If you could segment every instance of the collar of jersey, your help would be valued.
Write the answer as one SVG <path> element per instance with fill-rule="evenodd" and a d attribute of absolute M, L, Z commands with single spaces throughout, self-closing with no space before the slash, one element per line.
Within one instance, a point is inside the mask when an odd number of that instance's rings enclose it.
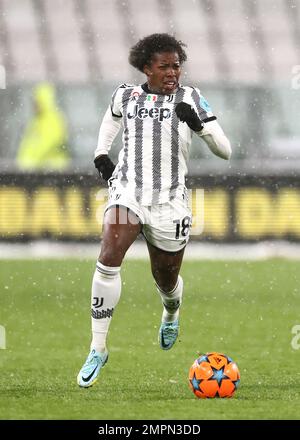
<path fill-rule="evenodd" d="M 145 83 L 141 85 L 142 89 L 148 94 L 158 95 L 163 96 L 170 96 L 165 94 L 160 93 L 156 93 L 150 90 L 147 83 Z M 178 85 L 177 92 L 180 87 L 180 84 L 178 84 Z M 176 93 L 175 91 L 174 95 Z M 173 95 L 172 93 L 171 95 Z"/>

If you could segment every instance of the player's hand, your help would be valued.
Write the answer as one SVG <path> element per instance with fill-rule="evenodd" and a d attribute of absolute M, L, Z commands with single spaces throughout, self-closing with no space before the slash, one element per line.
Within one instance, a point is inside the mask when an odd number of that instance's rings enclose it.
<path fill-rule="evenodd" d="M 204 125 L 203 123 L 198 116 L 192 106 L 185 102 L 179 102 L 175 108 L 175 110 L 176 114 L 180 121 L 185 122 L 186 122 L 189 127 L 194 131 L 200 131 L 203 129 Z"/>
<path fill-rule="evenodd" d="M 107 182 L 112 175 L 115 168 L 115 166 L 111 160 L 108 156 L 109 155 L 100 155 L 94 160 L 95 166 L 98 170 L 100 177 L 103 178 Z"/>

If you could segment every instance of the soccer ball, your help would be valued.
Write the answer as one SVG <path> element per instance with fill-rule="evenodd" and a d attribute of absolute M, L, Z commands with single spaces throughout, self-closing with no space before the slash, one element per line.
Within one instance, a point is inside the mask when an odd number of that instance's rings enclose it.
<path fill-rule="evenodd" d="M 239 370 L 235 362 L 227 356 L 223 354 L 215 352 L 211 352 L 201 356 L 195 360 L 189 371 L 189 385 L 194 394 L 199 398 L 228 397 L 232 397 L 234 394 L 240 382 L 240 375 Z"/>

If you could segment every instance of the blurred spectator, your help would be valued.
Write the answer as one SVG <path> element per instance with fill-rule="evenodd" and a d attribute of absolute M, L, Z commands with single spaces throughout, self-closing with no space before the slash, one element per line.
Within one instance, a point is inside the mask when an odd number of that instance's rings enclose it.
<path fill-rule="evenodd" d="M 17 162 L 20 169 L 27 170 L 63 170 L 68 166 L 70 159 L 69 153 L 66 145 L 68 138 L 66 123 L 63 113 L 58 108 L 55 99 L 55 89 L 51 84 L 45 83 L 38 84 L 33 92 L 34 110 L 35 114 L 26 128 L 22 138 L 17 156 Z"/>

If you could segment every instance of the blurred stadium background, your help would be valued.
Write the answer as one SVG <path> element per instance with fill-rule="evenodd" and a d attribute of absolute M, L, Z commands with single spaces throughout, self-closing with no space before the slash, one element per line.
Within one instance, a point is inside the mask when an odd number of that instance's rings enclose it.
<path fill-rule="evenodd" d="M 197 138 L 192 145 L 188 186 L 205 188 L 205 227 L 200 239 L 216 241 L 275 239 L 300 240 L 300 199 L 299 186 L 300 164 L 300 0 L 150 0 L 146 2 L 135 0 L 0 0 L 0 60 L 3 87 L 0 91 L 0 158 L 1 164 L 0 211 L 0 233 L 3 240 L 21 240 L 44 237 L 69 240 L 96 239 L 102 226 L 95 221 L 95 214 L 104 203 L 103 195 L 96 196 L 99 185 L 92 161 L 100 122 L 116 86 L 123 82 L 140 82 L 145 79 L 129 65 L 127 60 L 129 49 L 139 38 L 154 32 L 170 32 L 187 44 L 188 60 L 183 70 L 182 83 L 197 85 L 211 105 L 232 143 L 233 155 L 229 163 L 213 157 Z M 65 115 L 69 132 L 68 146 L 72 160 L 65 172 L 22 172 L 15 163 L 22 134 L 33 113 L 32 96 L 34 85 L 48 80 L 56 86 L 58 105 Z M 118 136 L 111 155 L 115 161 L 121 144 Z"/>
<path fill-rule="evenodd" d="M 0 0 L 0 406 L 0 419 L 173 419 L 299 419 L 300 410 L 299 387 L 299 262 L 278 258 L 249 262 L 258 257 L 300 257 L 300 0 Z M 159 349 L 157 333 L 161 315 L 161 302 L 155 291 L 148 260 L 126 260 L 122 268 L 123 293 L 115 315 L 109 339 L 110 360 L 97 386 L 88 391 L 78 389 L 75 379 L 90 342 L 90 286 L 98 249 L 106 191 L 94 168 L 93 157 L 100 122 L 115 87 L 121 83 L 145 80 L 127 62 L 129 48 L 140 38 L 154 32 L 170 32 L 187 44 L 188 61 L 184 67 L 182 83 L 197 85 L 210 103 L 232 144 L 233 156 L 229 162 L 213 157 L 198 138 L 193 142 L 187 183 L 191 189 L 196 227 L 203 221 L 203 200 L 196 190 L 204 188 L 204 231 L 187 246 L 187 255 L 195 261 L 185 261 L 182 268 L 185 287 L 180 339 L 170 353 Z M 32 94 L 35 86 L 46 80 L 55 84 L 59 108 L 63 111 L 68 125 L 71 162 L 63 171 L 48 170 L 23 171 L 17 166 L 16 157 L 24 129 L 33 114 Z M 237 362 L 241 372 L 241 384 L 236 397 L 225 402 L 219 399 L 198 403 L 187 386 L 188 369 L 199 352 L 216 351 L 228 354 Z M 145 244 L 139 242 L 133 257 L 145 255 Z M 121 137 L 115 141 L 112 157 L 116 159 Z M 199 261 L 198 257 L 222 261 Z"/>

